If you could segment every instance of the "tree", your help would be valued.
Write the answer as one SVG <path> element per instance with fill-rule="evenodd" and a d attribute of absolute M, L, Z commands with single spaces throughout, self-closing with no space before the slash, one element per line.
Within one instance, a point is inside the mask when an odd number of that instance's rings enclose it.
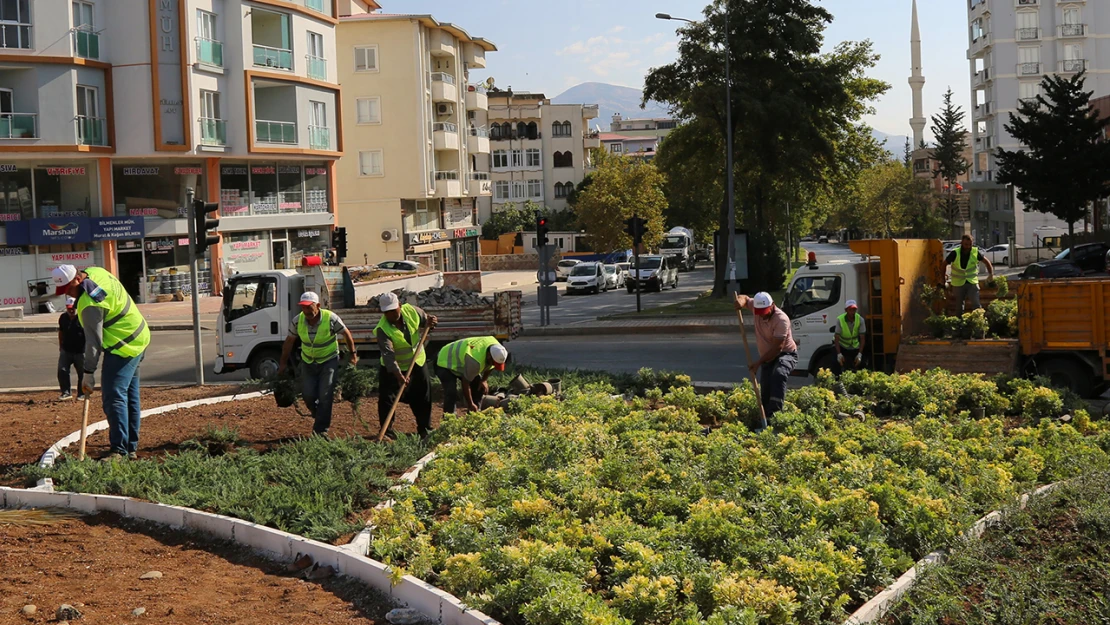
<path fill-rule="evenodd" d="M 934 135 L 935 143 L 933 150 L 933 158 L 937 163 L 933 176 L 941 178 L 945 183 L 943 207 L 950 229 L 954 229 L 958 211 L 958 204 L 954 195 L 957 189 L 957 178 L 967 173 L 971 165 L 963 156 L 967 146 L 967 132 L 962 125 L 965 115 L 961 107 L 952 105 L 953 92 L 950 87 L 944 95 L 944 106 L 940 113 L 931 117 L 932 124 L 931 129 Z"/>
<path fill-rule="evenodd" d="M 1038 95 L 1034 103 L 1025 99 L 1019 103 L 1017 115 L 1011 113 L 1004 129 L 1023 145 L 1024 149 L 1010 151 L 1000 148 L 997 153 L 999 183 L 1014 185 L 1026 211 L 1049 213 L 1068 223 L 1069 239 L 1074 240 L 1074 224 L 1086 216 L 1089 203 L 1110 196 L 1110 143 L 1103 140 L 1103 133 L 1110 120 L 1100 119 L 1090 100 L 1092 93 L 1084 90 L 1085 71 L 1072 77 L 1046 76 L 1042 83 L 1043 95 Z"/>
<path fill-rule="evenodd" d="M 912 180 L 912 172 L 900 162 L 890 161 L 875 166 L 862 173 L 860 180 L 860 200 L 859 211 L 870 231 L 879 233 L 886 238 L 893 238 L 905 229 L 907 220 L 906 202 L 906 190 Z"/>
<path fill-rule="evenodd" d="M 905 141 L 903 157 L 903 163 L 906 168 L 911 168 L 913 163 L 911 141 L 911 140 L 908 136 Z"/>
<path fill-rule="evenodd" d="M 653 163 L 666 178 L 665 192 L 669 203 L 664 214 L 666 223 L 671 227 L 680 226 L 691 228 L 700 242 L 711 243 L 714 232 L 717 228 L 717 209 L 722 203 L 725 179 L 724 174 L 723 142 L 715 127 L 699 119 L 677 126 L 660 145 Z M 707 150 L 707 143 L 713 148 Z"/>
<path fill-rule="evenodd" d="M 592 181 L 578 197 L 576 205 L 579 218 L 587 233 L 587 242 L 596 252 L 628 248 L 631 243 L 625 231 L 625 220 L 635 215 L 647 221 L 644 243 L 649 249 L 657 246 L 664 234 L 663 212 L 668 205 L 663 189 L 666 180 L 653 164 L 640 162 L 623 156 L 607 155 L 600 159 L 592 176 Z"/>
<path fill-rule="evenodd" d="M 547 208 L 528 200 L 519 209 L 515 203 L 506 203 L 482 225 L 482 239 L 496 240 L 503 234 L 514 232 L 531 231 L 535 229 L 536 210 L 540 210 L 542 214 L 547 214 Z"/>

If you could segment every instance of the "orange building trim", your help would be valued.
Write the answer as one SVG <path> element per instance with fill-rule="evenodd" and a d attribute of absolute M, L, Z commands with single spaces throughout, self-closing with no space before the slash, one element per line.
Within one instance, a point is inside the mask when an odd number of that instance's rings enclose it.
<path fill-rule="evenodd" d="M 288 1 L 278 0 L 249 0 L 250 2 L 300 14 L 310 18 L 322 21 L 336 26 L 340 22 L 337 18 L 321 13 L 315 11 Z M 338 15 L 338 0 L 332 0 L 332 15 Z"/>
<path fill-rule="evenodd" d="M 150 61 L 152 88 L 151 94 L 155 147 L 155 151 L 188 152 L 192 143 L 192 132 L 190 98 L 188 83 L 188 57 L 185 21 L 187 12 L 186 0 L 178 0 L 179 40 L 179 51 L 182 95 L 183 131 L 183 145 L 168 144 L 164 141 L 162 123 L 160 112 L 160 77 L 157 53 L 158 48 L 157 33 L 157 12 L 159 0 L 148 0 L 149 16 Z"/>
<path fill-rule="evenodd" d="M 343 155 L 343 128 L 341 91 L 338 85 L 296 76 L 288 76 L 271 72 L 248 70 L 244 72 L 246 117 L 248 121 L 247 128 L 248 152 L 254 154 L 292 155 L 315 156 L 338 158 Z M 336 151 L 299 148 L 265 147 L 256 147 L 254 133 L 254 95 L 252 85 L 254 78 L 274 80 L 297 83 L 323 88 L 333 91 L 335 95 L 336 109 L 335 113 L 336 123 Z"/>

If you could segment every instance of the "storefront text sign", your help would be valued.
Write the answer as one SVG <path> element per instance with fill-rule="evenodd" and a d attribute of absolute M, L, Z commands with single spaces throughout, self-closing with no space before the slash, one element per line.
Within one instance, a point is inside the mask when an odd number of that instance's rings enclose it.
<path fill-rule="evenodd" d="M 86 167 L 50 167 L 46 169 L 47 175 L 54 176 L 75 176 L 79 175 L 82 176 L 86 175 Z"/>
<path fill-rule="evenodd" d="M 479 232 L 477 228 L 458 228 L 453 231 L 453 238 L 459 239 L 460 238 L 469 238 L 478 236 Z"/>
<path fill-rule="evenodd" d="M 182 82 L 182 48 L 179 7 L 185 4 L 170 0 L 150 0 L 149 10 L 156 11 L 153 22 L 154 30 L 151 34 L 151 49 L 156 51 L 157 72 L 153 72 L 160 119 L 160 136 L 156 137 L 157 142 L 169 145 L 185 145 L 185 125 L 184 96 Z"/>
<path fill-rule="evenodd" d="M 94 241 L 111 240 L 140 239 L 144 237 L 144 220 L 134 217 L 117 217 L 113 218 L 102 218 L 93 220 L 91 236 Z"/>
<path fill-rule="evenodd" d="M 408 245 L 412 246 L 422 244 L 445 240 L 449 238 L 447 230 L 436 230 L 434 231 L 413 232 L 408 234 Z"/>
<path fill-rule="evenodd" d="M 232 242 L 230 245 L 231 249 L 236 250 L 245 250 L 256 249 L 261 248 L 262 242 L 258 240 L 254 240 L 252 241 L 246 241 Z"/>
<path fill-rule="evenodd" d="M 123 175 L 128 176 L 156 176 L 160 174 L 160 167 L 153 166 L 151 167 L 124 167 L 122 171 Z"/>
<path fill-rule="evenodd" d="M 63 218 L 41 218 L 6 223 L 7 239 L 8 245 L 43 245 L 84 243 L 107 240 L 139 239 L 144 236 L 143 220 L 136 218 L 122 217 L 89 218 L 85 217 L 67 217 Z"/>

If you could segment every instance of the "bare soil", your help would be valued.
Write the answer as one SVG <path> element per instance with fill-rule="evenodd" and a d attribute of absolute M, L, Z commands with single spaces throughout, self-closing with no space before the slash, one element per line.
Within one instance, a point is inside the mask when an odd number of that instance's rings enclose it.
<path fill-rule="evenodd" d="M 185 532 L 103 513 L 46 526 L 0 525 L 0 571 L 0 624 L 54 622 L 55 610 L 63 603 L 77 606 L 84 616 L 81 622 L 93 624 L 134 622 L 151 618 L 157 623 L 263 625 L 312 623 L 318 625 L 371 625 L 386 622 L 383 615 L 391 608 L 387 599 L 357 581 L 341 577 L 307 582 L 286 571 L 283 565 L 254 556 L 245 548 Z M 163 573 L 161 579 L 139 580 L 140 575 L 153 570 Z M 38 611 L 31 617 L 20 614 L 23 606 L 35 605 Z M 141 618 L 131 614 L 139 606 L 147 610 Z"/>

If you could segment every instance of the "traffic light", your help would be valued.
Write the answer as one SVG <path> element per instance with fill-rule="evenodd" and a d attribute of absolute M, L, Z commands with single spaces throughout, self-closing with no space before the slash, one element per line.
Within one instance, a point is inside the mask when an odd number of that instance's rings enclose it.
<path fill-rule="evenodd" d="M 537 237 L 536 242 L 537 250 L 548 244 L 548 234 L 549 230 L 548 223 L 548 218 L 537 211 L 536 214 L 536 229 Z"/>
<path fill-rule="evenodd" d="M 333 245 L 336 252 L 337 259 L 340 263 L 346 258 L 348 251 L 347 231 L 345 227 L 336 227 L 334 231 L 333 240 Z"/>
<path fill-rule="evenodd" d="M 207 202 L 197 199 L 193 203 L 194 234 L 195 238 L 194 242 L 196 255 L 199 258 L 203 256 L 208 247 L 216 245 L 221 241 L 217 231 L 219 223 L 219 217 L 209 219 L 209 215 L 219 210 L 219 203 Z"/>
<path fill-rule="evenodd" d="M 642 240 L 645 230 L 645 220 L 636 216 L 633 216 L 625 221 L 626 225 L 625 231 L 632 239 L 634 246 L 639 246 Z"/>

